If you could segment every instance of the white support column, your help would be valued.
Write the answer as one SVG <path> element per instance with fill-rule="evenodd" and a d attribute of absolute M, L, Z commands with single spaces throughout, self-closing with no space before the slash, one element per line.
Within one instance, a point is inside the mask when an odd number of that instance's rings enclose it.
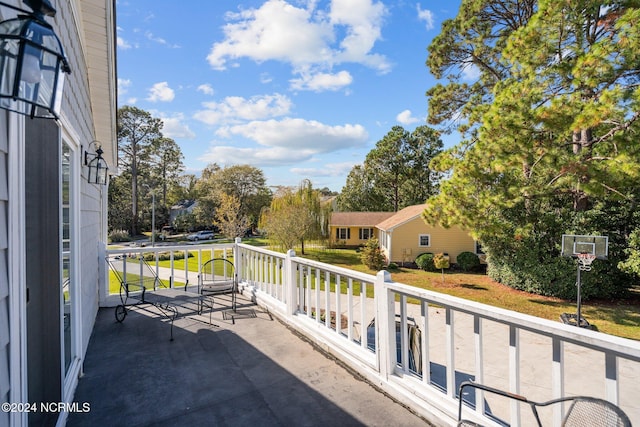
<path fill-rule="evenodd" d="M 243 271 L 242 262 L 239 245 L 241 242 L 241 238 L 237 237 L 235 239 L 235 244 L 233 248 L 233 253 L 235 273 L 236 273 L 238 282 L 239 284 L 243 279 Z"/>
<path fill-rule="evenodd" d="M 286 297 L 286 302 L 287 316 L 293 316 L 297 311 L 297 290 L 295 285 L 296 283 L 296 269 L 294 268 L 293 259 L 296 255 L 294 249 L 287 250 L 285 261 L 285 272 L 284 277 L 285 279 L 283 284 Z"/>
<path fill-rule="evenodd" d="M 349 341 L 353 341 L 353 301 L 354 303 L 353 296 L 353 279 L 349 277 L 348 281 L 347 294 L 347 305 L 348 303 L 347 312 L 348 321 L 347 330 L 347 336 Z"/>
<path fill-rule="evenodd" d="M 475 381 L 480 384 L 484 384 L 484 368 L 483 351 L 482 318 L 476 315 L 474 318 L 474 336 L 475 358 Z M 475 397 L 476 407 L 476 412 L 482 415 L 484 412 L 484 394 L 481 389 L 477 388 Z"/>
<path fill-rule="evenodd" d="M 605 399 L 617 405 L 619 404 L 618 362 L 616 355 L 611 353 L 605 353 Z"/>
<path fill-rule="evenodd" d="M 430 365 L 429 344 L 429 303 L 423 300 L 421 303 L 422 323 L 423 331 L 421 342 L 422 352 L 421 350 L 422 358 L 421 364 L 422 368 L 422 377 L 423 383 L 427 384 L 431 384 L 431 374 Z"/>
<path fill-rule="evenodd" d="M 449 306 L 446 309 L 446 353 L 446 375 L 447 395 L 452 398 L 455 398 L 456 393 L 455 386 L 455 344 L 454 321 L 454 312 Z"/>
<path fill-rule="evenodd" d="M 520 394 L 520 362 L 519 329 L 511 325 L 509 328 L 509 390 L 511 393 Z M 511 425 L 520 425 L 520 406 L 518 401 L 511 399 Z"/>
<path fill-rule="evenodd" d="M 339 334 L 341 331 L 341 322 L 336 320 L 340 318 L 342 312 L 341 305 L 341 277 L 338 273 L 335 276 L 335 286 L 336 308 L 335 310 L 336 314 L 335 331 Z"/>
<path fill-rule="evenodd" d="M 366 317 L 366 290 L 367 286 L 366 282 L 360 282 L 360 304 L 361 308 L 360 313 L 360 322 L 361 326 L 360 331 L 361 329 L 360 336 L 361 334 L 360 343 L 363 348 L 367 348 L 368 343 L 367 342 L 367 325 L 368 325 Z"/>
<path fill-rule="evenodd" d="M 330 326 L 330 317 L 331 319 L 330 313 L 331 309 L 330 296 L 330 272 L 325 270 L 325 325 L 328 329 Z"/>
<path fill-rule="evenodd" d="M 552 367 L 551 371 L 552 391 L 552 398 L 558 398 L 564 396 L 564 342 L 556 337 L 552 338 Z M 554 405 L 553 412 L 553 417 L 554 425 L 560 425 L 563 417 L 563 404 Z"/>
<path fill-rule="evenodd" d="M 395 342 L 394 296 L 392 292 L 386 288 L 385 282 L 392 282 L 390 273 L 384 270 L 377 273 L 374 288 L 374 296 L 376 319 L 375 325 L 376 335 L 376 343 L 378 367 L 381 377 L 385 380 L 394 373 L 396 355 L 395 346 L 391 344 Z"/>

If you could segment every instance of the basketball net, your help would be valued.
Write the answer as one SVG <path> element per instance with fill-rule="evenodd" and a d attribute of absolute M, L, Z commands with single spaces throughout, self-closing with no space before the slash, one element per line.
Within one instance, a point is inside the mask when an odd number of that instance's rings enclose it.
<path fill-rule="evenodd" d="M 580 264 L 580 270 L 585 271 L 590 271 L 592 262 L 596 259 L 596 255 L 591 253 L 577 253 L 577 258 Z"/>

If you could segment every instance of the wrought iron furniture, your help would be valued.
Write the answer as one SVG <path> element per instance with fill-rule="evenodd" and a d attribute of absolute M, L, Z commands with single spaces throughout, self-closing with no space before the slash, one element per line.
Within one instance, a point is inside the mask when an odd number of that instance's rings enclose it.
<path fill-rule="evenodd" d="M 116 266 L 113 259 L 108 259 L 109 266 L 120 282 L 120 294 L 121 304 L 116 306 L 115 315 L 117 322 L 122 323 L 127 315 L 128 307 L 135 305 L 149 304 L 159 309 L 171 324 L 170 340 L 173 341 L 173 324 L 176 319 L 186 314 L 202 314 L 204 307 L 209 308 L 209 324 L 213 326 L 212 315 L 214 301 L 212 296 L 202 294 L 198 289 L 190 291 L 187 283 L 182 289 L 169 287 L 159 278 L 144 259 L 137 259 L 137 264 L 141 266 L 141 274 L 135 274 L 132 280 L 128 280 L 129 274 L 124 273 L 123 269 Z M 126 258 L 121 261 L 127 263 Z"/>
<path fill-rule="evenodd" d="M 564 403 L 568 404 L 568 408 L 562 418 L 561 425 L 567 427 L 578 426 L 601 427 L 631 427 L 631 423 L 628 417 L 620 408 L 609 401 L 597 398 L 584 396 L 576 396 L 553 399 L 545 402 L 537 402 L 529 400 L 523 396 L 470 381 L 465 381 L 460 385 L 459 392 L 458 427 L 477 427 L 482 425 L 474 421 L 462 419 L 462 411 L 464 396 L 464 388 L 470 388 L 479 389 L 527 404 L 531 409 L 536 425 L 543 427 L 538 409 L 544 407 Z M 504 423 L 487 413 L 486 416 L 498 422 Z M 485 404 L 481 402 L 475 404 Z"/>
<path fill-rule="evenodd" d="M 199 292 L 203 295 L 230 295 L 230 304 L 234 313 L 237 309 L 237 304 L 236 295 L 238 291 L 238 282 L 237 275 L 235 271 L 234 264 L 229 260 L 225 258 L 213 258 L 203 263 L 198 279 Z"/>

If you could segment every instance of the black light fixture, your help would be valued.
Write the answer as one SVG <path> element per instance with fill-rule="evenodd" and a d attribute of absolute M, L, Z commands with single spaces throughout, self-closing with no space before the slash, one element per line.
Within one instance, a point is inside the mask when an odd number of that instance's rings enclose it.
<path fill-rule="evenodd" d="M 34 12 L 28 12 L 3 2 L 0 5 L 22 12 L 15 18 L 0 22 L 0 108 L 32 117 L 57 119 L 60 111 L 64 81 L 64 73 L 71 72 L 60 41 L 53 30 L 52 26 L 45 21 L 45 16 L 54 17 L 56 12 L 48 0 L 22 0 Z"/>
<path fill-rule="evenodd" d="M 84 162 L 88 167 L 88 172 L 87 179 L 88 183 L 106 185 L 108 178 L 108 166 L 102 155 L 103 151 L 99 142 L 97 140 L 90 143 L 88 149 L 92 145 L 96 146 L 95 154 L 85 151 L 84 156 Z"/>

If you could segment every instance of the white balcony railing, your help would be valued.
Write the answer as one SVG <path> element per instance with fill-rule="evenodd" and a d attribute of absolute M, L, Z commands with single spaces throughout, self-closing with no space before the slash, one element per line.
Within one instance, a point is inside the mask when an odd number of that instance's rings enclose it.
<path fill-rule="evenodd" d="M 194 245 L 154 248 L 136 248 L 106 251 L 109 258 L 130 256 L 123 264 L 134 272 L 143 272 L 131 259 L 143 253 L 169 253 L 169 267 L 160 267 L 156 260 L 149 263 L 156 273 L 176 287 L 197 280 L 198 266 L 205 257 L 233 257 L 242 291 L 293 328 L 304 334 L 371 382 L 435 424 L 451 426 L 457 415 L 457 389 L 462 381 L 470 379 L 540 401 L 571 395 L 587 395 L 606 399 L 621 407 L 636 425 L 640 422 L 640 342 L 633 341 L 522 314 L 393 282 L 389 273 L 383 270 L 374 276 L 299 257 L 293 251 L 283 254 L 243 244 L 238 240 L 235 244 Z M 500 401 L 497 397 L 479 392 L 464 399 L 469 403 L 464 416 L 489 425 L 528 425 L 528 413 L 516 403 Z M 560 425 L 563 408 L 559 406 L 540 416 L 549 425 Z M 120 299 L 105 287 L 102 294 L 102 306 L 116 305 Z M 174 253 L 195 254 L 191 261 L 175 259 Z"/>

